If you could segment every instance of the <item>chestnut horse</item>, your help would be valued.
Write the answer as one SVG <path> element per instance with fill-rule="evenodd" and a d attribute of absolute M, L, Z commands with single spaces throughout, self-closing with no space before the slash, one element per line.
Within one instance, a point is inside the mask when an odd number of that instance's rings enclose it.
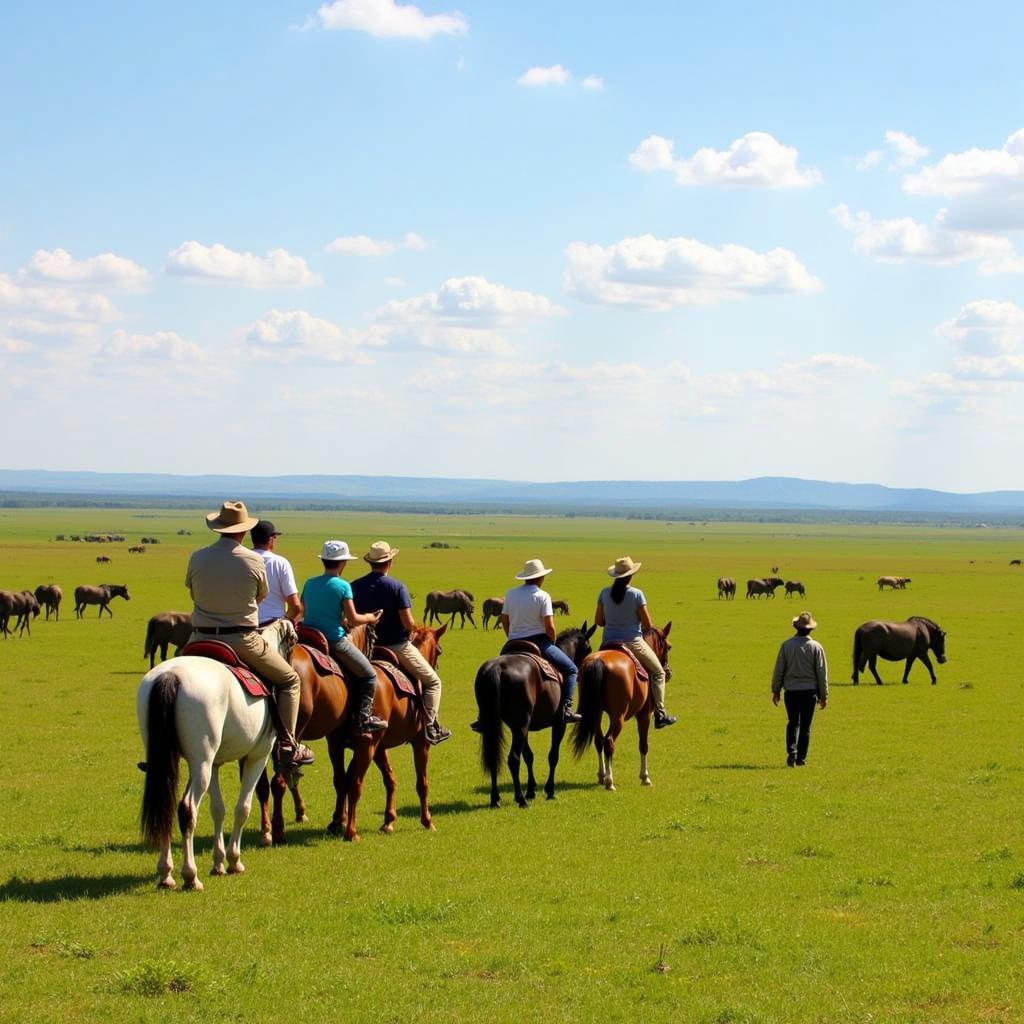
<path fill-rule="evenodd" d="M 598 781 L 609 791 L 615 791 L 612 764 L 616 741 L 628 719 L 635 718 L 637 723 L 640 755 L 640 779 L 643 786 L 653 785 L 647 767 L 648 739 L 653 708 L 650 698 L 650 683 L 639 681 L 633 659 L 621 651 L 602 649 L 589 657 L 581 668 L 579 712 L 582 720 L 575 726 L 572 751 L 578 760 L 593 740 L 598 758 Z M 672 627 L 669 621 L 662 630 L 655 627 L 644 631 L 643 636 L 665 669 L 666 680 L 672 676 L 667 657 L 671 646 L 667 638 Z M 601 723 L 604 712 L 609 715 L 608 731 L 602 733 Z"/>
<path fill-rule="evenodd" d="M 504 725 L 508 724 L 513 735 L 507 762 L 513 781 L 516 803 L 524 809 L 535 796 L 536 782 L 533 770 L 534 757 L 529 741 L 529 732 L 551 728 L 552 736 L 549 757 L 549 776 L 544 788 L 547 799 L 555 799 L 554 778 L 566 725 L 559 713 L 562 702 L 562 687 L 542 676 L 534 658 L 525 654 L 505 654 L 487 661 L 478 670 L 475 685 L 481 735 L 481 761 L 491 778 L 490 807 L 500 807 L 497 776 L 505 742 Z M 597 627 L 588 628 L 585 621 L 583 627 L 567 629 L 558 635 L 555 643 L 579 666 L 591 652 L 589 641 Z M 521 758 L 526 761 L 529 782 L 524 794 L 519 775 Z"/>

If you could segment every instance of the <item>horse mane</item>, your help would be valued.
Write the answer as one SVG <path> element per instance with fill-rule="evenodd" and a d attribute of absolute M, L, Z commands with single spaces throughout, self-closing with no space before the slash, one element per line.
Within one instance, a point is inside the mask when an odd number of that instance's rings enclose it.
<path fill-rule="evenodd" d="M 941 627 L 934 621 L 922 616 L 913 616 L 908 619 L 908 621 L 919 622 L 933 629 L 941 631 Z"/>
<path fill-rule="evenodd" d="M 555 641 L 556 645 L 561 641 L 576 636 L 583 636 L 583 630 L 579 627 L 571 626 L 558 633 Z"/>
<path fill-rule="evenodd" d="M 409 637 L 410 642 L 416 645 L 416 641 L 421 639 L 427 634 L 431 632 L 430 628 L 428 626 L 421 624 L 416 624 L 410 632 Z"/>

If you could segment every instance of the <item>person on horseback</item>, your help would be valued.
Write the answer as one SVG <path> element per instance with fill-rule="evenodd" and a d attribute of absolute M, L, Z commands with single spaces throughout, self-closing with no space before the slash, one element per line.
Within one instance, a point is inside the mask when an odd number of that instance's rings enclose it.
<path fill-rule="evenodd" d="M 536 644 L 542 654 L 561 674 L 564 682 L 560 713 L 564 722 L 573 724 L 582 720 L 572 709 L 578 670 L 571 658 L 557 647 L 551 596 L 541 588 L 540 582 L 554 570 L 545 568 L 541 559 L 528 559 L 515 579 L 521 581 L 520 585 L 509 590 L 505 595 L 500 620 L 508 640 L 525 640 Z M 479 720 L 471 723 L 471 729 L 480 732 Z"/>
<path fill-rule="evenodd" d="M 651 695 L 654 706 L 655 728 L 659 729 L 676 724 L 677 718 L 668 714 L 664 705 L 666 676 L 665 670 L 657 656 L 644 639 L 642 631 L 653 628 L 645 594 L 629 582 L 643 563 L 634 561 L 628 556 L 622 556 L 607 571 L 614 581 L 612 585 L 604 588 L 599 595 L 595 615 L 595 624 L 604 627 L 602 643 L 620 643 L 627 647 L 648 671 L 650 679 Z"/>
<path fill-rule="evenodd" d="M 395 654 L 404 671 L 421 684 L 425 722 L 424 731 L 428 742 L 435 745 L 451 738 L 452 732 L 439 724 L 438 717 L 442 683 L 437 673 L 410 641 L 410 633 L 415 627 L 411 597 L 405 585 L 390 575 L 394 557 L 400 552 L 385 541 L 376 541 L 362 558 L 371 566 L 371 572 L 351 583 L 355 607 L 359 613 L 381 612 L 377 627 L 377 644 L 386 647 Z"/>
<path fill-rule="evenodd" d="M 193 598 L 192 641 L 213 637 L 229 646 L 247 666 L 274 688 L 283 730 L 275 747 L 274 764 L 287 771 L 294 765 L 313 764 L 313 752 L 295 739 L 301 683 L 298 675 L 285 659 L 264 639 L 259 629 L 258 605 L 268 594 L 267 576 L 262 557 L 241 545 L 246 533 L 256 525 L 258 519 L 250 517 L 244 502 L 225 501 L 219 511 L 206 516 L 207 527 L 221 536 L 215 543 L 192 553 L 184 582 Z"/>
<path fill-rule="evenodd" d="M 332 654 L 343 670 L 347 679 L 361 692 L 356 726 L 363 732 L 376 732 L 387 729 L 387 723 L 373 713 L 373 703 L 376 690 L 376 674 L 368 658 L 348 639 L 342 617 L 350 629 L 361 624 L 376 624 L 381 618 L 381 611 L 361 615 L 356 609 L 351 585 L 341 577 L 348 562 L 354 559 L 346 542 L 337 540 L 324 541 L 320 556 L 324 569 L 323 574 L 308 579 L 303 586 L 301 600 L 304 607 L 304 624 L 320 631 L 326 638 Z"/>
<path fill-rule="evenodd" d="M 288 560 L 275 552 L 276 538 L 282 534 L 270 520 L 259 520 L 250 533 L 254 551 L 263 559 L 267 575 L 269 593 L 259 605 L 260 628 L 264 628 L 285 617 L 294 622 L 302 617 L 302 608 L 293 570 Z"/>

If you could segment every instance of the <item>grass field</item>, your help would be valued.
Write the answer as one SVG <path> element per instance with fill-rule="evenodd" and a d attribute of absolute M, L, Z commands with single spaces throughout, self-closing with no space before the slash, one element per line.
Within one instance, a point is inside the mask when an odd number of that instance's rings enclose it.
<path fill-rule="evenodd" d="M 53 580 L 66 591 L 60 623 L 35 621 L 32 638 L 0 642 L 4 702 L 0 738 L 0 1020 L 479 1021 L 909 1022 L 1024 1021 L 1024 828 L 1021 817 L 1020 644 L 1024 575 L 1007 562 L 1024 554 L 1024 532 L 1008 530 L 727 525 L 594 520 L 281 513 L 279 547 L 302 579 L 316 571 L 320 542 L 339 535 L 359 550 L 381 536 L 402 548 L 395 570 L 415 594 L 462 585 L 481 599 L 504 592 L 524 558 L 537 555 L 555 568 L 547 589 L 570 603 L 572 624 L 591 617 L 606 565 L 625 552 L 645 563 L 638 578 L 658 623 L 674 622 L 669 706 L 681 723 L 652 737 L 651 788 L 640 788 L 634 727 L 619 746 L 615 794 L 597 787 L 593 755 L 574 763 L 563 750 L 558 799 L 517 810 L 503 776 L 504 806 L 491 812 L 471 721 L 475 669 L 499 647 L 498 633 L 458 629 L 444 641 L 442 718 L 457 734 L 432 755 L 431 779 L 436 835 L 419 829 L 410 751 L 396 751 L 400 816 L 394 836 L 377 834 L 384 788 L 371 772 L 361 809 L 362 845 L 344 844 L 323 834 L 333 800 L 325 744 L 302 783 L 314 822 L 291 826 L 287 848 L 258 848 L 253 817 L 243 840 L 247 875 L 209 880 L 204 894 L 156 893 L 153 854 L 137 844 L 140 751 L 134 709 L 146 620 L 157 610 L 189 608 L 182 582 L 188 551 L 210 539 L 197 512 L 0 510 L 0 588 L 21 589 Z M 777 646 L 804 605 L 815 613 L 832 670 L 832 701 L 816 718 L 808 767 L 785 768 L 784 712 L 771 706 L 768 683 Z M 948 661 L 933 688 L 922 665 L 900 686 L 901 665 L 886 665 L 886 687 L 849 685 L 852 632 L 862 620 L 926 614 L 948 630 Z M 715 579 L 766 575 L 773 564 L 809 588 L 805 601 L 717 601 Z M 133 600 L 113 602 L 114 619 L 75 621 L 69 598 L 76 584 L 127 582 Z M 53 535 L 97 531 L 161 538 L 143 556 L 128 556 L 125 547 L 54 542 Z M 875 577 L 892 573 L 914 578 L 907 592 L 876 592 Z M 210 867 L 209 814 L 204 804 L 199 827 L 200 870 Z M 535 745 L 543 764 L 547 733 Z"/>

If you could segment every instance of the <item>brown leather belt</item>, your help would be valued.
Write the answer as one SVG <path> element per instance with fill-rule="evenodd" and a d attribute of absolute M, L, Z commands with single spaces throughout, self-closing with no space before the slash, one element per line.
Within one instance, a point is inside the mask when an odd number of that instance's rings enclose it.
<path fill-rule="evenodd" d="M 233 626 L 231 627 L 194 627 L 195 631 L 203 634 L 212 635 L 241 634 L 256 631 L 256 627 L 248 626 Z"/>

